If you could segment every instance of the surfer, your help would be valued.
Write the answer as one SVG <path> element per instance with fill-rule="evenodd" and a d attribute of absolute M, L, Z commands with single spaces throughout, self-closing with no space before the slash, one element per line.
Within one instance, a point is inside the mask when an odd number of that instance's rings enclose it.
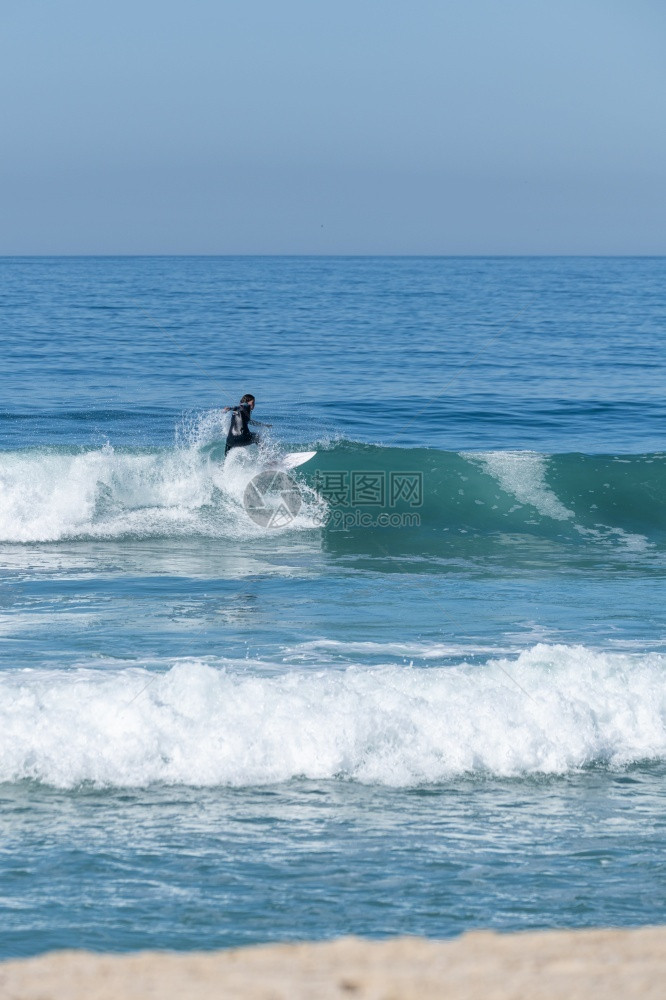
<path fill-rule="evenodd" d="M 234 407 L 224 406 L 224 412 L 232 412 L 231 422 L 226 442 L 225 455 L 234 447 L 243 447 L 254 443 L 259 444 L 261 436 L 249 430 L 249 423 L 264 427 L 269 427 L 273 425 L 260 422 L 252 418 L 251 414 L 255 406 L 255 396 L 246 393 L 241 399 L 239 405 Z"/>

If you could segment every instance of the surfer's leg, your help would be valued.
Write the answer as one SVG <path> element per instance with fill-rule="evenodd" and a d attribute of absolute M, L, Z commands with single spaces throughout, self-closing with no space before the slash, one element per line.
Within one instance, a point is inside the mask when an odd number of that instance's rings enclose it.
<path fill-rule="evenodd" d="M 259 444 L 260 436 L 255 433 L 251 433 L 246 437 L 242 438 L 239 440 L 234 439 L 230 440 L 227 440 L 225 448 L 225 457 L 231 449 L 242 448 L 254 443 Z"/>

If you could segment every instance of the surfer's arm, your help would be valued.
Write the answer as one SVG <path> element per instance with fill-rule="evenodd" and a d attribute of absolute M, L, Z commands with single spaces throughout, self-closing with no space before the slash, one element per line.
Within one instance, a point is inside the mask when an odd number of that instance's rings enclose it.
<path fill-rule="evenodd" d="M 265 427 L 272 427 L 272 424 L 259 421 L 253 418 L 250 418 L 249 423 L 251 423 L 258 426 Z"/>

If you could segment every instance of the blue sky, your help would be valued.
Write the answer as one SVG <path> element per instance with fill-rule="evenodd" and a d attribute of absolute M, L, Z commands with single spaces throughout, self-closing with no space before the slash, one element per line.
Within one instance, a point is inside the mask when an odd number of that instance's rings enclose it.
<path fill-rule="evenodd" d="M 300 0 L 118 0 L 104 4 L 81 0 L 4 0 L 0 49 L 1 86 L 0 253 L 422 253 L 426 254 L 617 253 L 666 253 L 666 5 L 660 0 Z"/>

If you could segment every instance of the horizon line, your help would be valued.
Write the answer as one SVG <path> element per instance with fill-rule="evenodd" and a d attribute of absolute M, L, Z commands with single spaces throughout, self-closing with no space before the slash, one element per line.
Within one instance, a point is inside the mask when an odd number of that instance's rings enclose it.
<path fill-rule="evenodd" d="M 305 252 L 301 253 L 230 252 L 224 253 L 173 252 L 155 253 L 112 252 L 104 253 L 87 252 L 67 253 L 63 252 L 47 253 L 0 253 L 0 260 L 31 259 L 42 259 L 133 258 L 258 258 L 283 259 L 304 258 L 339 259 L 362 258 L 413 259 L 489 259 L 556 258 L 653 259 L 661 259 L 666 257 L 666 250 L 661 253 L 602 253 L 598 252 L 508 253 L 377 253 L 366 252 L 334 253 Z"/>

